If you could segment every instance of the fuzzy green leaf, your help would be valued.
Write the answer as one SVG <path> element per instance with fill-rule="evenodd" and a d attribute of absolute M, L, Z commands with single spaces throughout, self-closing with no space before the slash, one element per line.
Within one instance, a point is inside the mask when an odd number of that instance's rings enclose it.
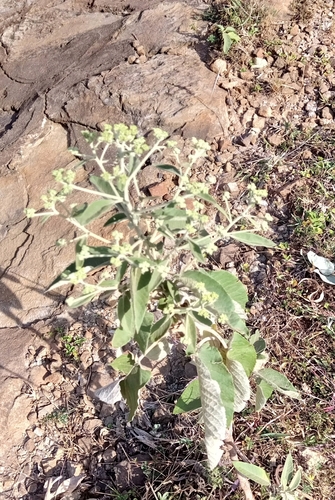
<path fill-rule="evenodd" d="M 170 352 L 171 348 L 170 349 L 170 344 L 167 339 L 167 338 L 164 337 L 157 343 L 151 348 L 149 347 L 146 353 L 146 358 L 156 362 L 163 360 Z"/>
<path fill-rule="evenodd" d="M 115 194 L 109 182 L 97 176 L 91 175 L 90 178 L 90 182 L 102 193 L 113 195 Z"/>
<path fill-rule="evenodd" d="M 114 369 L 119 371 L 127 375 L 132 369 L 134 367 L 135 363 L 133 356 L 131 353 L 124 353 L 113 361 L 111 365 Z"/>
<path fill-rule="evenodd" d="M 87 294 L 81 295 L 82 296 L 76 298 L 70 297 L 66 300 L 67 305 L 71 308 L 76 308 L 89 303 L 97 294 L 97 292 L 92 292 Z"/>
<path fill-rule="evenodd" d="M 223 316 L 227 324 L 237 331 L 247 334 L 248 330 L 245 324 L 245 315 L 242 304 L 246 296 L 245 287 L 240 283 L 238 279 L 233 276 L 228 272 L 222 271 L 207 272 L 202 270 L 196 271 L 186 271 L 181 277 L 182 281 L 192 287 L 192 282 L 203 284 L 208 292 L 215 292 L 219 297 L 210 305 L 210 309 L 214 309 L 218 317 Z"/>
<path fill-rule="evenodd" d="M 221 271 L 208 271 L 209 276 L 217 281 L 232 299 L 234 301 L 238 303 L 244 311 L 248 299 L 247 290 L 246 288 L 237 277 L 227 271 L 219 270 Z"/>
<path fill-rule="evenodd" d="M 114 204 L 112 200 L 100 199 L 102 200 L 97 200 L 89 204 L 85 203 L 83 205 L 74 207 L 71 216 L 78 222 L 82 225 L 86 225 L 99 217 L 106 212 L 111 209 Z"/>
<path fill-rule="evenodd" d="M 132 340 L 133 336 L 133 334 L 131 331 L 122 329 L 123 328 L 117 328 L 114 333 L 112 341 L 112 345 L 115 349 L 116 348 L 122 347 Z"/>
<path fill-rule="evenodd" d="M 291 491 L 295 491 L 293 490 L 297 489 L 301 482 L 301 476 L 302 478 L 301 469 L 299 468 L 294 475 L 289 485 L 289 490 Z"/>
<path fill-rule="evenodd" d="M 178 414 L 193 411 L 201 408 L 200 387 L 198 378 L 196 378 L 189 383 L 186 387 L 181 395 L 178 399 L 172 414 Z"/>
<path fill-rule="evenodd" d="M 113 225 L 117 223 L 127 219 L 127 217 L 124 213 L 120 212 L 115 214 L 112 217 L 105 222 L 104 226 Z"/>
<path fill-rule="evenodd" d="M 168 316 L 164 316 L 157 321 L 157 322 L 152 325 L 151 329 L 151 333 L 149 341 L 149 347 L 152 343 L 156 342 L 162 338 L 169 330 L 172 323 L 172 318 Z"/>
<path fill-rule="evenodd" d="M 181 175 L 181 173 L 175 166 L 167 164 L 159 164 L 161 165 L 156 165 L 156 168 L 163 171 L 168 172 L 169 172 L 180 177 Z"/>
<path fill-rule="evenodd" d="M 206 260 L 201 251 L 201 248 L 195 242 L 190 239 L 188 241 L 189 248 L 191 252 L 197 261 L 204 263 Z"/>
<path fill-rule="evenodd" d="M 270 486 L 271 483 L 269 478 L 265 471 L 262 468 L 249 463 L 247 463 L 240 461 L 232 461 L 233 465 L 236 469 L 236 470 L 247 478 L 263 486 Z"/>
<path fill-rule="evenodd" d="M 293 467 L 293 460 L 291 454 L 289 453 L 286 458 L 284 466 L 282 471 L 281 478 L 280 482 L 283 489 L 286 489 L 289 481 L 291 480 L 293 473 L 294 468 Z"/>
<path fill-rule="evenodd" d="M 140 330 L 147 307 L 151 291 L 156 288 L 161 280 L 160 273 L 148 271 L 144 273 L 138 268 L 136 268 L 131 270 L 130 286 L 132 302 L 133 320 L 136 333 Z"/>
<path fill-rule="evenodd" d="M 256 352 L 253 345 L 251 345 L 247 339 L 238 333 L 234 332 L 231 340 L 229 349 L 227 353 L 227 357 L 231 360 L 239 361 L 242 365 L 248 377 L 250 376 L 255 366 L 256 362 Z"/>
<path fill-rule="evenodd" d="M 263 380 L 260 380 L 258 384 L 257 385 L 256 394 L 255 411 L 258 412 L 264 407 L 267 401 L 271 396 L 273 392 L 273 387 Z"/>
<path fill-rule="evenodd" d="M 228 33 L 221 33 L 221 34 L 223 41 L 223 50 L 224 54 L 227 54 L 229 51 L 231 47 L 232 43 L 232 41 Z"/>
<path fill-rule="evenodd" d="M 234 400 L 234 411 L 239 412 L 243 410 L 246 407 L 246 403 L 250 400 L 251 393 L 249 380 L 241 363 L 238 361 L 227 358 L 226 361 L 226 365 L 233 379 L 235 397 Z"/>
<path fill-rule="evenodd" d="M 140 389 L 146 385 L 150 378 L 151 372 L 143 369 L 136 364 L 126 377 L 125 379 L 120 382 L 120 386 L 122 395 L 126 401 L 128 405 L 130 411 L 129 418 L 130 422 L 133 418 L 138 406 L 139 397 L 139 393 Z"/>
<path fill-rule="evenodd" d="M 118 318 L 120 322 L 122 328 L 128 331 L 134 336 L 135 330 L 133 316 L 133 305 L 131 299 L 130 292 L 125 292 L 119 299 L 117 308 Z"/>
<path fill-rule="evenodd" d="M 286 376 L 277 371 L 270 368 L 265 368 L 257 372 L 257 376 L 258 376 L 270 385 L 274 389 L 283 394 L 292 398 L 300 399 L 300 395 L 294 387 L 289 381 Z"/>
<path fill-rule="evenodd" d="M 225 409 L 227 423 L 227 427 L 229 427 L 233 419 L 234 405 L 234 399 L 235 393 L 232 375 L 228 370 L 226 366 L 223 362 L 222 357 L 219 350 L 215 347 L 205 343 L 199 350 L 196 358 L 199 358 L 208 371 L 212 380 L 216 381 L 220 389 L 220 395 L 221 403 Z"/>
<path fill-rule="evenodd" d="M 73 262 L 52 282 L 47 291 L 51 291 L 61 286 L 69 284 L 70 280 L 69 277 L 71 274 L 76 272 L 76 264 L 77 263 Z M 93 269 L 105 266 L 110 262 L 111 255 L 103 255 L 99 256 L 95 256 L 91 257 L 85 259 L 82 267 L 84 267 L 86 272 L 88 272 Z"/>
<path fill-rule="evenodd" d="M 199 355 L 195 357 L 198 375 L 202 408 L 202 416 L 204 424 L 205 436 L 205 444 L 208 457 L 208 465 L 212 471 L 218 464 L 221 458 L 223 451 L 221 448 L 226 432 L 227 424 L 225 410 L 221 400 L 222 394 L 220 386 L 218 382 L 212 378 L 211 373 L 207 366 L 207 357 L 204 350 L 203 357 L 206 361 L 205 363 Z"/>
<path fill-rule="evenodd" d="M 232 238 L 238 241 L 246 244 L 252 246 L 259 246 L 268 248 L 272 248 L 276 246 L 276 244 L 270 240 L 254 233 L 252 232 L 229 232 L 228 235 Z"/>
<path fill-rule="evenodd" d="M 151 329 L 154 321 L 154 315 L 146 310 L 143 320 L 142 324 L 139 331 L 135 333 L 134 339 L 138 344 L 139 347 L 143 354 L 144 353 L 145 353 L 147 349 L 150 342 Z"/>

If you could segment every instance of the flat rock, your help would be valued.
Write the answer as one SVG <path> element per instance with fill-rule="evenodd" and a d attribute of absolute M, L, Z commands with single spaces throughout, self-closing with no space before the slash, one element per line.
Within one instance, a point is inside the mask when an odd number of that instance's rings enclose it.
<path fill-rule="evenodd" d="M 5 462 L 6 458 L 13 452 L 15 452 L 15 447 L 21 444 L 25 431 L 29 425 L 27 417 L 31 410 L 32 406 L 32 400 L 25 394 L 21 392 L 23 385 L 29 383 L 27 375 L 28 364 L 26 355 L 28 351 L 29 346 L 34 343 L 34 336 L 32 330 L 17 328 L 11 329 L 0 329 L 0 338 L 1 342 L 0 357 L 0 432 L 2 437 L 0 449 L 0 462 Z"/>

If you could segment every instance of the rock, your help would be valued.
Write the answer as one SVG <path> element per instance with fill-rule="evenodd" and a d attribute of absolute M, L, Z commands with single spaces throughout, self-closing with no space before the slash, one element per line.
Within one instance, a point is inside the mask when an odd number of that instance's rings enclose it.
<path fill-rule="evenodd" d="M 78 446 L 80 453 L 83 453 L 87 455 L 89 454 L 93 445 L 92 440 L 90 437 L 82 437 L 78 439 Z"/>
<path fill-rule="evenodd" d="M 97 418 L 92 418 L 94 419 L 88 419 L 84 421 L 83 425 L 83 429 L 85 432 L 92 433 L 98 428 L 103 426 L 103 424 L 101 420 Z"/>
<path fill-rule="evenodd" d="M 253 116 L 252 127 L 257 129 L 262 130 L 265 126 L 266 121 L 264 117 L 261 117 L 256 114 Z"/>
<path fill-rule="evenodd" d="M 132 457 L 132 460 L 125 460 L 115 465 L 114 469 L 115 477 L 115 484 L 118 490 L 122 492 L 122 491 L 129 490 L 135 487 L 139 487 L 144 485 L 147 479 L 147 478 L 142 469 L 140 465 L 151 460 L 150 455 L 143 455 L 145 454 Z"/>
<path fill-rule="evenodd" d="M 115 447 L 109 447 L 103 452 L 102 457 L 104 462 L 106 463 L 110 463 L 114 461 L 116 457 L 117 454 L 114 448 Z"/>
<path fill-rule="evenodd" d="M 218 58 L 220 59 L 217 59 L 210 65 L 210 69 L 215 73 L 222 75 L 227 71 L 227 63 L 225 60 Z"/>
<path fill-rule="evenodd" d="M 268 64 L 267 60 L 261 57 L 255 57 L 254 62 L 253 60 L 253 65 L 250 67 L 253 69 L 262 69 L 268 66 Z"/>
<path fill-rule="evenodd" d="M 213 185 L 217 183 L 217 179 L 216 176 L 212 175 L 213 174 L 209 174 L 206 176 L 206 180 L 208 183 Z"/>
<path fill-rule="evenodd" d="M 286 67 L 286 61 L 281 57 L 279 57 L 274 61 L 273 66 L 279 69 L 282 69 Z"/>
<path fill-rule="evenodd" d="M 309 112 L 315 113 L 317 109 L 317 103 L 314 101 L 308 101 L 305 105 L 305 110 Z"/>
<path fill-rule="evenodd" d="M 240 247 L 232 242 L 232 244 L 225 245 L 227 246 L 221 248 L 220 253 L 219 260 L 221 265 L 224 266 L 230 262 L 235 262 L 236 258 L 236 257 L 240 252 Z"/>
<path fill-rule="evenodd" d="M 328 107 L 324 107 L 321 112 L 321 115 L 323 119 L 329 120 L 333 120 L 333 114 L 331 110 L 332 109 Z"/>
<path fill-rule="evenodd" d="M 32 453 L 34 451 L 35 447 L 35 443 L 33 439 L 28 439 L 24 444 L 24 448 L 28 453 Z"/>
<path fill-rule="evenodd" d="M 258 110 L 258 115 L 265 118 L 270 118 L 272 115 L 272 111 L 271 107 L 267 106 L 261 106 Z"/>
<path fill-rule="evenodd" d="M 293 14 L 292 4 L 291 0 L 264 0 L 264 5 L 267 6 L 272 17 L 277 21 L 288 21 Z"/>
<path fill-rule="evenodd" d="M 162 182 L 153 186 L 149 187 L 149 191 L 151 197 L 152 196 L 162 197 L 166 195 L 170 192 L 172 185 L 171 186 L 171 181 L 166 180 Z"/>
<path fill-rule="evenodd" d="M 244 114 L 242 120 L 242 124 L 245 128 L 246 127 L 251 124 L 255 111 L 253 108 L 249 108 Z"/>
<path fill-rule="evenodd" d="M 299 24 L 298 26 L 297 24 L 293 26 L 292 27 L 290 31 L 290 34 L 294 36 L 298 35 L 300 32 Z"/>
<path fill-rule="evenodd" d="M 230 79 L 232 78 L 227 78 L 225 79 L 221 79 L 219 85 L 221 87 L 224 89 L 229 90 L 238 87 L 240 87 L 245 84 L 242 78 L 238 78 Z"/>
<path fill-rule="evenodd" d="M 32 368 L 30 376 L 30 380 L 32 384 L 33 384 L 38 388 L 42 385 L 47 384 L 46 379 L 48 375 L 48 371 L 47 370 L 43 365 L 39 365 Z"/>
<path fill-rule="evenodd" d="M 153 165 L 149 165 L 142 169 L 138 177 L 139 188 L 142 189 L 148 188 L 150 186 L 159 182 L 161 175 L 160 171 Z"/>
<path fill-rule="evenodd" d="M 242 80 L 249 81 L 253 80 L 255 76 L 253 72 L 251 71 L 241 71 L 240 73 L 240 77 Z"/>
<path fill-rule="evenodd" d="M 50 383 L 56 385 L 61 383 L 63 379 L 62 373 L 58 372 L 54 372 L 50 374 L 49 374 L 45 377 L 44 382 L 45 384 Z"/>
<path fill-rule="evenodd" d="M 138 57 L 135 61 L 136 64 L 142 64 L 146 62 L 147 62 L 148 58 L 144 55 L 142 55 Z"/>
<path fill-rule="evenodd" d="M 284 140 L 282 136 L 278 134 L 272 134 L 268 136 L 266 138 L 269 143 L 274 146 L 279 146 Z"/>
<path fill-rule="evenodd" d="M 231 182 L 227 184 L 228 191 L 232 194 L 233 197 L 236 197 L 239 193 L 239 187 L 237 183 L 238 182 Z"/>

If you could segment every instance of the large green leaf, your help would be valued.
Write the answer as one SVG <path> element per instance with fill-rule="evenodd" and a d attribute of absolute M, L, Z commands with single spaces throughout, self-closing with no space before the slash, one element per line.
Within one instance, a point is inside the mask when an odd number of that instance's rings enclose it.
<path fill-rule="evenodd" d="M 111 364 L 112 367 L 116 370 L 120 371 L 126 375 L 131 371 L 135 364 L 134 358 L 132 354 L 128 352 L 123 354 L 114 360 Z"/>
<path fill-rule="evenodd" d="M 111 186 L 108 181 L 106 181 L 100 177 L 92 175 L 90 177 L 90 182 L 102 193 L 113 195 L 115 194 Z"/>
<path fill-rule="evenodd" d="M 191 252 L 197 261 L 204 263 L 206 260 L 201 251 L 201 250 L 200 246 L 190 239 L 188 241 L 189 248 Z"/>
<path fill-rule="evenodd" d="M 127 219 L 127 217 L 124 213 L 120 212 L 117 213 L 112 216 L 112 217 L 105 222 L 104 226 L 113 225 L 117 223 Z"/>
<path fill-rule="evenodd" d="M 130 330 L 125 330 L 121 328 L 117 328 L 114 333 L 112 341 L 112 345 L 115 349 L 116 348 L 122 347 L 132 340 L 132 339 L 134 335 Z"/>
<path fill-rule="evenodd" d="M 181 175 L 181 173 L 175 166 L 167 164 L 158 164 L 160 165 L 156 165 L 156 168 L 163 171 L 171 173 L 180 177 Z"/>
<path fill-rule="evenodd" d="M 211 470 L 217 466 L 221 458 L 223 451 L 221 448 L 226 433 L 227 425 L 225 410 L 221 399 L 222 395 L 220 386 L 218 382 L 212 378 L 211 373 L 205 362 L 203 362 L 200 356 L 196 356 L 195 359 L 197 368 L 202 406 L 202 416 L 204 425 L 205 437 L 205 443 L 208 459 L 208 465 Z"/>
<path fill-rule="evenodd" d="M 152 325 L 154 321 L 154 315 L 146 310 L 143 320 L 142 324 L 139 331 L 135 333 L 134 339 L 138 344 L 139 347 L 143 354 L 144 353 L 145 353 L 149 344 L 149 343 L 151 332 Z"/>
<path fill-rule="evenodd" d="M 70 275 L 76 272 L 76 262 L 73 262 L 52 282 L 47 291 L 51 291 L 61 286 L 66 285 L 70 283 Z M 82 266 L 88 273 L 90 270 L 108 265 L 110 261 L 111 255 L 104 255 L 100 256 L 85 258 Z"/>
<path fill-rule="evenodd" d="M 275 243 L 268 239 L 256 234 L 252 232 L 229 232 L 228 235 L 232 238 L 238 241 L 246 244 L 252 246 L 259 246 L 268 248 L 272 248 L 276 246 L 276 243 Z"/>
<path fill-rule="evenodd" d="M 76 308 L 89 303 L 97 294 L 97 292 L 90 292 L 92 293 L 85 294 L 80 296 L 76 298 L 72 297 L 69 297 L 66 301 L 67 305 L 71 308 Z"/>
<path fill-rule="evenodd" d="M 120 296 L 118 303 L 117 311 L 119 320 L 122 328 L 127 330 L 134 334 L 135 330 L 133 316 L 133 305 L 131 299 L 130 293 L 131 292 L 127 291 Z"/>
<path fill-rule="evenodd" d="M 73 218 L 82 225 L 86 225 L 99 217 L 106 212 L 111 209 L 114 204 L 112 200 L 100 199 L 102 200 L 97 200 L 89 204 L 85 203 L 83 205 L 74 207 L 71 216 Z"/>
<path fill-rule="evenodd" d="M 238 333 L 234 332 L 230 344 L 229 349 L 227 353 L 227 357 L 231 360 L 239 361 L 242 365 L 248 377 L 250 376 L 255 366 L 257 357 L 256 352 L 253 345 L 251 345 L 247 339 Z"/>
<path fill-rule="evenodd" d="M 245 290 L 242 284 L 235 278 L 234 282 L 237 288 L 232 287 L 232 281 L 230 277 L 225 276 L 224 271 L 208 272 L 201 270 L 197 271 L 187 271 L 181 276 L 181 280 L 187 285 L 191 287 L 193 282 L 203 284 L 208 292 L 213 292 L 217 294 L 218 298 L 208 308 L 215 311 L 218 317 L 223 317 L 228 325 L 235 330 L 247 335 L 248 330 L 245 324 L 245 314 L 243 310 L 242 304 L 244 300 Z M 192 285 L 195 290 L 196 286 Z M 227 283 L 227 289 L 225 288 Z"/>
<path fill-rule="evenodd" d="M 216 280 L 233 300 L 239 304 L 244 311 L 248 299 L 247 288 L 241 282 L 237 277 L 227 271 L 220 270 L 218 271 L 209 271 L 208 273 L 210 277 Z M 242 313 L 243 315 L 246 313 Z"/>
<path fill-rule="evenodd" d="M 134 336 L 135 332 L 134 318 L 133 311 L 133 306 L 129 292 L 126 292 L 119 298 L 117 310 L 118 314 L 118 318 L 120 322 L 120 327 L 115 332 L 113 336 L 112 342 L 112 346 L 115 348 L 121 347 L 128 343 Z"/>
<path fill-rule="evenodd" d="M 232 375 L 231 375 L 226 366 L 223 362 L 221 354 L 217 348 L 206 343 L 199 349 L 196 358 L 199 358 L 209 372 L 211 379 L 218 383 L 220 390 L 220 395 L 221 403 L 225 408 L 227 427 L 229 427 L 233 419 L 234 405 L 234 397 L 235 393 Z M 202 407 L 204 404 L 202 401 Z"/>
<path fill-rule="evenodd" d="M 287 488 L 289 481 L 291 481 L 293 474 L 294 469 L 292 455 L 289 453 L 286 458 L 284 466 L 282 472 L 281 476 L 281 480 L 280 482 L 282 487 L 285 489 Z"/>
<path fill-rule="evenodd" d="M 138 406 L 139 397 L 139 393 L 140 389 L 146 385 L 149 380 L 151 375 L 150 371 L 144 369 L 137 365 L 136 364 L 123 381 L 120 382 L 120 386 L 122 395 L 125 399 L 128 405 L 130 411 L 129 418 L 130 422 L 133 418 Z"/>
<path fill-rule="evenodd" d="M 151 329 L 151 333 L 149 342 L 149 346 L 155 342 L 159 340 L 167 333 L 170 328 L 172 321 L 171 317 L 165 315 L 152 325 Z"/>
<path fill-rule="evenodd" d="M 161 280 L 161 275 L 155 271 L 155 272 L 148 271 L 143 273 L 140 268 L 135 268 L 131 270 L 130 285 L 132 303 L 133 319 L 136 333 L 140 330 L 147 308 L 151 291 L 157 287 Z"/>
<path fill-rule="evenodd" d="M 167 338 L 163 337 L 162 339 L 153 345 L 149 347 L 146 353 L 146 358 L 150 359 L 152 361 L 158 362 L 165 358 L 170 352 L 171 350 L 171 346 Z"/>
<path fill-rule="evenodd" d="M 271 483 L 269 478 L 265 471 L 262 468 L 249 463 L 247 463 L 240 461 L 232 461 L 233 465 L 237 471 L 249 479 L 263 486 L 270 486 Z"/>
<path fill-rule="evenodd" d="M 163 208 L 153 211 L 152 216 L 160 221 L 164 222 L 164 224 L 171 232 L 177 231 L 177 232 L 184 229 L 189 218 L 187 215 L 186 210 L 183 210 L 177 207 L 176 203 L 171 203 L 171 204 Z"/>
<path fill-rule="evenodd" d="M 273 387 L 263 380 L 260 379 L 258 384 L 257 385 L 256 394 L 255 411 L 258 412 L 262 410 L 262 409 L 265 405 L 267 401 L 271 396 L 273 392 Z"/>
<path fill-rule="evenodd" d="M 293 491 L 298 488 L 299 484 L 300 486 L 302 474 L 301 473 L 301 469 L 299 468 L 294 475 L 289 485 L 289 490 L 292 491 Z M 296 498 L 295 496 L 294 498 Z"/>
<path fill-rule="evenodd" d="M 247 403 L 250 399 L 251 393 L 249 380 L 243 367 L 241 363 L 238 361 L 227 358 L 226 363 L 228 369 L 233 379 L 235 397 L 234 400 L 234 411 L 239 412 L 245 408 Z"/>
<path fill-rule="evenodd" d="M 178 414 L 193 411 L 201 408 L 200 387 L 198 379 L 194 379 L 188 384 L 181 395 L 178 399 L 172 414 Z"/>
<path fill-rule="evenodd" d="M 298 399 L 302 398 L 299 393 L 289 381 L 286 376 L 277 371 L 270 368 L 265 368 L 257 372 L 257 376 L 258 376 L 270 385 L 274 389 L 283 394 L 292 398 Z"/>

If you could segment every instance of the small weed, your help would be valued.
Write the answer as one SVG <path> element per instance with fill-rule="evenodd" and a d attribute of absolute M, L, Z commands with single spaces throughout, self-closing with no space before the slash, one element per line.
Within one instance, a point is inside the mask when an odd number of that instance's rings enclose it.
<path fill-rule="evenodd" d="M 263 91 L 263 87 L 262 86 L 260 83 L 256 83 L 251 89 L 251 92 L 254 93 L 259 93 Z"/>
<path fill-rule="evenodd" d="M 173 496 L 173 495 L 168 492 L 163 493 L 163 494 L 159 492 L 157 492 L 156 495 L 157 500 L 172 500 Z"/>
<path fill-rule="evenodd" d="M 121 493 L 122 492 L 119 492 L 115 489 L 111 489 L 110 493 L 107 495 L 111 498 L 115 500 L 135 500 L 139 497 L 136 496 L 136 492 L 132 490 L 125 491 Z"/>
<path fill-rule="evenodd" d="M 68 423 L 70 412 L 65 408 L 60 408 L 55 410 L 51 413 L 45 416 L 43 420 L 45 421 L 43 422 L 48 422 L 59 423 L 63 425 L 67 425 Z"/>
<path fill-rule="evenodd" d="M 181 445 L 185 445 L 188 449 L 192 447 L 194 444 L 193 440 L 190 439 L 186 437 L 185 438 L 181 438 L 179 441 L 179 442 Z"/>
<path fill-rule="evenodd" d="M 208 481 L 211 486 L 212 486 L 213 490 L 220 489 L 223 487 L 224 483 L 224 477 L 223 468 L 218 466 L 212 470 L 208 470 Z"/>
<path fill-rule="evenodd" d="M 76 336 L 74 335 L 68 334 L 63 336 L 62 335 L 61 340 L 63 344 L 66 356 L 74 359 L 77 360 L 79 359 L 79 350 L 85 341 L 85 338 Z"/>

